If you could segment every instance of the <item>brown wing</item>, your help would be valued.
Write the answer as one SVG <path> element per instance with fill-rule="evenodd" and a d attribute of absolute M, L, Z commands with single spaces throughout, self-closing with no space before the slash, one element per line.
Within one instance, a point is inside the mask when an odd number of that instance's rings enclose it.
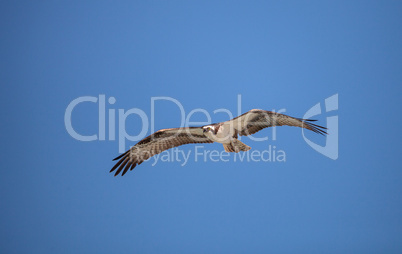
<path fill-rule="evenodd" d="M 186 128 L 176 128 L 160 130 L 145 138 L 138 142 L 137 144 L 127 151 L 114 159 L 115 160 L 120 159 L 110 171 L 113 172 L 117 168 L 115 175 L 116 177 L 122 170 L 122 177 L 129 169 L 132 170 L 136 165 L 140 165 L 144 161 L 155 155 L 171 148 L 186 144 L 197 143 L 213 143 L 213 141 L 207 138 L 203 133 L 202 127 L 188 127 Z"/>
<path fill-rule="evenodd" d="M 244 136 L 250 135 L 255 133 L 263 129 L 268 127 L 288 125 L 289 126 L 294 126 L 304 128 L 313 131 L 322 135 L 326 134 L 326 128 L 312 123 L 310 123 L 317 120 L 301 119 L 292 117 L 282 114 L 274 112 L 263 110 L 257 109 L 253 109 L 229 121 L 225 122 L 225 124 L 233 124 L 233 127 L 237 130 L 239 135 Z"/>

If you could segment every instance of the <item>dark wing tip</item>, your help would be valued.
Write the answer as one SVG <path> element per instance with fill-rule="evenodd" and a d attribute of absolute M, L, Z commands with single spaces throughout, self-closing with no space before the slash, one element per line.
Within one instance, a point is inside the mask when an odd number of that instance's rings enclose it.
<path fill-rule="evenodd" d="M 318 120 L 304 119 L 298 119 L 301 120 L 306 126 L 305 128 L 310 130 L 316 133 L 323 135 L 324 136 L 329 134 L 326 132 L 327 128 L 322 126 L 311 123 L 312 122 Z"/>
<path fill-rule="evenodd" d="M 114 176 L 117 176 L 124 168 L 129 161 L 129 158 L 128 157 L 124 157 L 124 161 L 123 162 L 117 170 Z"/>
<path fill-rule="evenodd" d="M 126 173 L 130 168 L 133 164 L 136 164 L 134 163 L 128 162 L 126 166 L 123 171 L 121 176 L 124 176 Z"/>
<path fill-rule="evenodd" d="M 132 163 L 131 166 L 130 171 L 134 169 L 135 168 L 137 164 L 136 163 Z M 139 164 L 138 163 L 138 165 L 139 165 Z"/>
<path fill-rule="evenodd" d="M 122 157 L 127 154 L 130 150 L 129 150 L 124 153 L 113 159 L 113 161 L 120 159 Z"/>
<path fill-rule="evenodd" d="M 110 173 L 114 171 L 126 158 L 127 157 L 122 157 L 124 158 L 120 158 L 122 159 L 116 163 L 114 167 L 110 170 Z"/>
<path fill-rule="evenodd" d="M 120 159 L 114 166 L 110 171 L 110 173 L 111 173 L 116 170 L 114 176 L 116 176 L 120 174 L 120 172 L 122 172 L 122 176 L 126 174 L 130 168 L 131 171 L 137 164 L 136 162 L 131 162 L 129 157 L 129 150 L 123 154 L 113 160 Z"/>
<path fill-rule="evenodd" d="M 323 135 L 324 136 L 329 134 L 326 131 L 327 128 L 317 125 L 309 124 L 310 129 L 309 127 L 309 129 L 319 134 Z"/>

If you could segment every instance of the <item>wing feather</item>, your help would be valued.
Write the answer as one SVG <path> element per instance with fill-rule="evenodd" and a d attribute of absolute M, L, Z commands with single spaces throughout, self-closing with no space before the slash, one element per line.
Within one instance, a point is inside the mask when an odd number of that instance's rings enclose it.
<path fill-rule="evenodd" d="M 121 171 L 123 176 L 129 169 L 133 170 L 137 164 L 138 166 L 144 161 L 155 155 L 171 148 L 187 144 L 196 143 L 212 143 L 214 142 L 204 135 L 202 127 L 189 127 L 185 128 L 176 128 L 160 130 L 145 138 L 138 142 L 137 144 L 127 151 L 114 159 L 115 160 L 120 159 L 110 171 L 113 172 L 118 167 L 115 173 L 116 177 Z"/>
<path fill-rule="evenodd" d="M 307 129 L 323 135 L 327 134 L 326 130 L 327 128 L 312 123 L 310 123 L 317 120 L 304 119 L 296 118 L 286 115 L 274 112 L 263 110 L 257 109 L 253 109 L 229 121 L 225 122 L 225 124 L 232 124 L 237 131 L 240 136 L 246 136 L 251 135 L 265 128 L 277 126 L 282 126 L 286 125 L 299 127 Z"/>

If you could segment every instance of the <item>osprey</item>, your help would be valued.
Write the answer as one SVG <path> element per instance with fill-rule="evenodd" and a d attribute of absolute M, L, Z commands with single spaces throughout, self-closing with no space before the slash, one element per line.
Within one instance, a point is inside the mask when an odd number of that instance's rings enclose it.
<path fill-rule="evenodd" d="M 129 169 L 131 170 L 146 160 L 153 156 L 171 148 L 186 144 L 197 143 L 211 143 L 215 142 L 222 143 L 226 152 L 232 152 L 247 151 L 252 148 L 237 139 L 239 135 L 242 136 L 248 136 L 268 127 L 288 125 L 307 129 L 323 135 L 327 134 L 324 127 L 311 123 L 316 120 L 303 119 L 291 117 L 280 113 L 257 109 L 253 109 L 239 116 L 228 121 L 199 127 L 189 127 L 165 129 L 160 130 L 143 139 L 124 153 L 114 159 L 115 160 L 120 159 L 110 171 L 113 172 L 116 168 L 115 177 L 122 171 L 122 177 Z"/>

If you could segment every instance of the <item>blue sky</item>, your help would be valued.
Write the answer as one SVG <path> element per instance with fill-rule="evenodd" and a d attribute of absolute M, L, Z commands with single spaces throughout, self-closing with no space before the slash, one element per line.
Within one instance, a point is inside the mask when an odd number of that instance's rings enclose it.
<path fill-rule="evenodd" d="M 401 118 L 402 48 L 402 4 L 397 1 L 232 1 L 123 1 L 116 3 L 102 1 L 82 3 L 78 1 L 4 2 L 0 4 L 1 43 L 0 52 L 2 135 L 0 235 L 2 253 L 306 253 L 400 253 L 402 228 L 402 173 L 399 160 Z M 115 98 L 115 104 L 106 103 L 106 112 L 122 110 L 140 109 L 149 117 L 151 112 L 151 98 L 161 95 L 179 100 L 187 114 L 198 107 L 210 112 L 213 122 L 229 120 L 225 113 L 212 114 L 215 109 L 225 108 L 237 115 L 238 98 L 241 94 L 241 112 L 256 108 L 271 110 L 286 109 L 286 114 L 300 118 L 313 106 L 336 93 L 339 97 L 339 110 L 321 114 L 315 118 L 325 126 L 327 117 L 339 116 L 339 159 L 333 160 L 312 149 L 304 140 L 300 128 L 278 127 L 276 140 L 257 142 L 246 138 L 241 140 L 256 150 L 261 151 L 273 146 L 286 153 L 286 162 L 236 161 L 220 162 L 191 160 L 182 167 L 180 162 L 144 163 L 122 177 L 114 177 L 109 171 L 118 152 L 119 142 L 110 138 L 106 125 L 106 140 L 85 142 L 74 139 L 67 132 L 64 120 L 66 108 L 74 99 L 84 96 Z M 83 135 L 98 134 L 98 103 L 85 102 L 76 107 L 71 115 L 74 130 Z M 157 101 L 155 105 L 155 129 L 180 126 L 180 110 L 171 101 Z M 125 129 L 132 136 L 140 134 L 142 123 L 140 116 L 132 115 L 126 118 Z M 323 145 L 326 138 L 312 133 L 305 133 L 310 140 Z M 198 112 L 190 119 L 205 122 L 206 116 Z M 272 130 L 262 130 L 256 137 L 270 137 Z M 195 146 L 187 145 L 180 149 L 194 154 Z M 210 144 L 205 149 L 223 150 L 220 144 Z M 137 142 L 126 141 L 126 149 Z M 116 119 L 116 138 L 119 133 Z"/>

